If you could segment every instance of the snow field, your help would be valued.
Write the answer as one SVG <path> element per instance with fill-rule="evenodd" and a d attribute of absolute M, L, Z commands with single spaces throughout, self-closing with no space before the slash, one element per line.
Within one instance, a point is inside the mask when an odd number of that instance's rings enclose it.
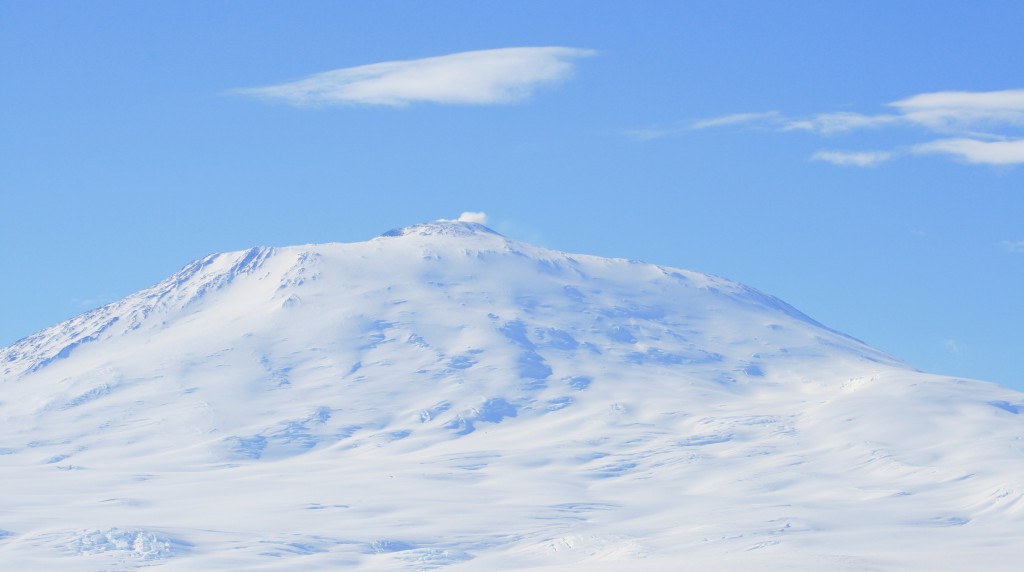
<path fill-rule="evenodd" d="M 365 243 L 255 249 L 206 257 L 159 285 L 0 349 L 0 486 L 5 493 L 0 525 L 0 561 L 22 569 L 311 570 L 513 570 L 838 569 L 954 569 L 984 561 L 987 570 L 1016 570 L 1024 553 L 1017 541 L 1024 519 L 1024 395 L 989 384 L 924 374 L 849 337 L 827 329 L 779 300 L 720 278 L 647 264 L 554 252 L 507 240 L 474 223 L 446 221 L 403 229 Z"/>

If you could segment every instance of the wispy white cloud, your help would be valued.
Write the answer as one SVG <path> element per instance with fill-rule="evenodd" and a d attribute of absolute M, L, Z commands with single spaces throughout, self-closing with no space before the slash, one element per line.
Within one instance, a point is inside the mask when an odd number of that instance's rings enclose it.
<path fill-rule="evenodd" d="M 689 126 L 677 126 L 675 127 L 660 127 L 642 128 L 627 130 L 622 133 L 630 138 L 639 141 L 647 141 L 676 135 L 689 130 Z"/>
<path fill-rule="evenodd" d="M 481 105 L 513 103 L 529 98 L 537 87 L 562 82 L 571 75 L 575 60 L 596 54 L 591 50 L 562 47 L 517 47 L 465 52 L 413 60 L 393 61 L 340 69 L 319 73 L 297 81 L 262 87 L 236 89 L 228 93 L 281 101 L 296 106 L 364 105 L 403 106 L 418 102 L 441 104 Z"/>
<path fill-rule="evenodd" d="M 959 343 L 955 340 L 951 339 L 947 339 L 942 341 L 942 345 L 943 349 L 949 353 L 954 355 L 961 356 L 966 352 L 966 348 Z"/>
<path fill-rule="evenodd" d="M 902 117 L 891 115 L 867 115 L 845 112 L 836 112 L 820 114 L 808 119 L 787 119 L 782 124 L 782 131 L 801 130 L 825 134 L 841 133 L 858 129 L 879 128 L 896 124 L 902 121 Z"/>
<path fill-rule="evenodd" d="M 871 115 L 851 112 L 828 112 L 805 117 L 789 117 L 777 111 L 738 113 L 698 120 L 683 128 L 642 130 L 634 133 L 639 139 L 652 139 L 694 130 L 750 124 L 758 124 L 779 132 L 804 131 L 822 135 L 834 135 L 869 129 L 879 130 L 897 127 L 921 129 L 945 137 L 904 147 L 913 155 L 941 154 L 973 164 L 1004 165 L 1024 164 L 1024 139 L 1020 138 L 1019 128 L 1024 126 L 1024 88 L 983 92 L 951 91 L 923 93 L 885 104 L 896 112 Z M 812 159 L 843 166 L 869 167 L 888 161 L 907 152 L 887 151 L 856 152 L 826 149 L 813 154 Z"/>
<path fill-rule="evenodd" d="M 1024 254 L 1024 240 L 1020 240 L 1016 241 L 1003 241 L 1000 243 L 1003 248 L 1012 253 L 1020 253 Z"/>
<path fill-rule="evenodd" d="M 953 156 L 970 163 L 996 165 L 1009 165 L 1024 164 L 1024 139 L 1001 141 L 984 141 L 966 138 L 951 138 L 938 140 L 914 146 L 911 150 L 917 154 L 944 154 Z"/>
<path fill-rule="evenodd" d="M 628 130 L 624 133 L 631 138 L 638 140 L 645 141 L 678 135 L 685 132 L 724 126 L 750 125 L 765 126 L 775 128 L 786 119 L 777 111 L 769 111 L 766 112 L 742 113 L 700 120 L 694 122 L 678 124 L 674 126 L 662 127 L 654 127 Z"/>
<path fill-rule="evenodd" d="M 763 124 L 774 124 L 784 120 L 782 114 L 777 111 L 768 111 L 766 112 L 740 113 L 700 120 L 692 123 L 688 128 L 695 130 L 725 126 L 756 123 Z"/>
<path fill-rule="evenodd" d="M 804 118 L 793 118 L 784 116 L 777 111 L 734 114 L 701 120 L 693 123 L 704 127 L 724 126 L 755 119 L 771 119 L 781 131 L 800 130 L 829 134 L 858 130 L 907 125 L 919 126 L 938 133 L 954 132 L 968 134 L 983 128 L 1014 126 L 1024 126 L 1024 89 L 986 92 L 936 92 L 920 94 L 886 104 L 896 109 L 899 113 L 870 115 L 848 112 L 831 112 L 818 114 Z"/>
<path fill-rule="evenodd" d="M 857 152 L 835 151 L 822 150 L 815 153 L 811 158 L 813 160 L 822 161 L 841 166 L 871 167 L 876 166 L 891 159 L 895 155 L 891 152 L 881 151 Z"/>
<path fill-rule="evenodd" d="M 920 94 L 888 104 L 899 110 L 903 118 L 908 122 L 920 125 L 937 132 L 967 132 L 972 130 L 1011 125 L 1020 126 L 1024 125 L 1024 89 L 983 92 L 948 91 Z"/>

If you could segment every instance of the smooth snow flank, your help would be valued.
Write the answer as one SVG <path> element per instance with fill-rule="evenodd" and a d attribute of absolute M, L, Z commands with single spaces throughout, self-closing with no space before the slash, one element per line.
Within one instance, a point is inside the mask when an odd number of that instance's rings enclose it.
<path fill-rule="evenodd" d="M 155 286 L 0 349 L 0 485 L 6 496 L 0 518 L 0 559 L 6 569 L 363 570 L 664 570 L 699 569 L 857 570 L 1020 569 L 1024 510 L 1024 395 L 987 383 L 926 374 L 814 321 L 775 297 L 718 277 L 634 261 L 561 253 L 506 239 L 475 220 L 441 221 L 399 229 L 363 243 L 253 249 L 205 257 Z"/>

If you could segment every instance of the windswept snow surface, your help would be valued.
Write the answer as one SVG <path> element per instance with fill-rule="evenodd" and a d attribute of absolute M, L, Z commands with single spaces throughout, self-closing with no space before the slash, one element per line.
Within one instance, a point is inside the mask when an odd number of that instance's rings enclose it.
<path fill-rule="evenodd" d="M 364 243 L 254 249 L 206 257 L 152 288 L 50 328 L 0 351 L 0 559 L 4 569 L 73 570 L 452 570 L 823 570 L 1021 570 L 1024 555 L 1024 395 L 991 384 L 921 373 L 877 350 L 822 326 L 776 298 L 718 277 L 631 261 L 565 254 L 511 241 L 474 222 L 440 221 L 389 232 Z"/>

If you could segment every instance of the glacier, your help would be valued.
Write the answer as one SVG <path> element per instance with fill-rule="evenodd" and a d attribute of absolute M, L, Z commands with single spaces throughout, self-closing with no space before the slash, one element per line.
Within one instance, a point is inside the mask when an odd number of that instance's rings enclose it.
<path fill-rule="evenodd" d="M 558 252 L 509 239 L 476 222 L 438 221 L 390 231 L 366 242 L 252 249 L 206 256 L 152 287 L 0 348 L 0 559 L 7 569 L 86 570 L 520 570 L 900 570 L 1019 569 L 1024 555 L 1024 394 L 986 382 L 929 374 L 815 321 L 774 296 L 723 278 L 635 261 Z"/>

